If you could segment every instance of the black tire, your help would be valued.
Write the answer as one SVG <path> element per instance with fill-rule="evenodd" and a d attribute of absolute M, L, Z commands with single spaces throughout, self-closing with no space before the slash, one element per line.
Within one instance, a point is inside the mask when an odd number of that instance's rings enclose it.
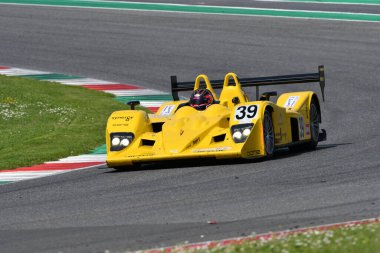
<path fill-rule="evenodd" d="M 268 109 L 266 109 L 264 114 L 263 125 L 263 133 L 264 139 L 265 153 L 267 158 L 269 158 L 273 156 L 275 147 L 275 136 L 272 118 L 271 113 Z"/>
<path fill-rule="evenodd" d="M 319 110 L 318 103 L 315 98 L 313 98 L 310 104 L 309 113 L 310 123 L 310 127 L 311 139 L 309 143 L 307 143 L 307 147 L 310 149 L 315 149 L 318 143 L 321 118 L 320 112 Z"/>

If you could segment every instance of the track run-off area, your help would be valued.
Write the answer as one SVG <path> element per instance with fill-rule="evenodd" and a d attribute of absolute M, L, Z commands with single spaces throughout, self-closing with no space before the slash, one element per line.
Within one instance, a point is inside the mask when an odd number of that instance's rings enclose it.
<path fill-rule="evenodd" d="M 380 94 L 380 78 L 377 72 L 380 67 L 380 28 L 379 23 L 380 7 L 377 1 L 299 1 L 233 1 L 214 0 L 206 1 L 173 1 L 142 3 L 128 3 L 121 1 L 0 1 L 0 66 L 9 66 L 131 84 L 165 92 L 170 91 L 170 75 L 177 75 L 180 81 L 194 80 L 198 74 L 204 73 L 213 79 L 222 79 L 227 72 L 236 72 L 239 77 L 250 77 L 315 72 L 318 65 L 324 64 L 326 71 L 326 100 L 322 105 L 322 127 L 327 130 L 328 139 L 312 152 L 289 153 L 286 149 L 279 151 L 273 160 L 261 161 L 179 161 L 142 166 L 141 170 L 119 172 L 103 167 L 98 167 L 10 184 L 0 185 L 0 252 L 93 252 L 135 250 L 222 239 L 296 228 L 379 217 L 380 213 L 380 161 L 378 153 L 380 147 L 378 98 Z M 270 87 L 261 91 L 314 90 L 320 95 L 317 85 Z M 277 13 L 318 13 L 319 16 L 287 16 Z M 215 13 L 187 10 L 207 8 Z M 139 9 L 135 6 L 150 6 L 152 9 Z M 253 98 L 255 93 L 247 88 L 248 95 Z M 253 13 L 226 13 L 247 10 Z M 112 8 L 108 5 L 133 6 Z M 170 7 L 184 9 L 166 10 Z M 217 224 L 207 224 L 214 219 Z"/>

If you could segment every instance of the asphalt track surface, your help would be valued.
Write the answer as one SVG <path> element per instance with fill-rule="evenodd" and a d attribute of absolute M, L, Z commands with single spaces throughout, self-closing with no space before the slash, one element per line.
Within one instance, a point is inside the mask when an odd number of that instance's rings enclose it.
<path fill-rule="evenodd" d="M 0 186 L 0 252 L 94 252 L 132 250 L 225 238 L 313 225 L 375 217 L 380 215 L 380 138 L 379 134 L 380 116 L 378 104 L 380 92 L 380 79 L 378 71 L 380 67 L 380 27 L 378 23 L 369 23 L 232 16 L 101 10 L 83 10 L 64 8 L 7 6 L 3 4 L 0 8 L 0 64 L 139 84 L 149 87 L 169 91 L 169 75 L 177 74 L 180 80 L 193 80 L 198 73 L 204 72 L 212 78 L 221 79 L 228 71 L 235 71 L 240 77 L 298 73 L 315 71 L 318 64 L 325 64 L 327 73 L 326 102 L 322 104 L 323 128 L 327 129 L 328 141 L 321 143 L 316 151 L 299 153 L 279 152 L 274 159 L 266 161 L 224 161 L 212 162 L 194 161 L 167 163 L 144 166 L 142 170 L 119 172 L 105 168 L 78 171 L 66 174 Z M 294 90 L 295 86 L 272 88 L 279 91 Z M 299 89 L 319 89 L 314 85 L 303 85 Z M 218 221 L 216 225 L 206 224 L 211 219 Z"/>

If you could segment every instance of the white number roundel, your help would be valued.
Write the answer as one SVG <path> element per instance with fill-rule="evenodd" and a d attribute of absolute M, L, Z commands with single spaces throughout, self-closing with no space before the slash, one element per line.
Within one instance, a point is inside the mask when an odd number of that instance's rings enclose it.
<path fill-rule="evenodd" d="M 258 110 L 258 105 L 241 105 L 243 106 L 238 106 L 235 111 L 235 120 L 241 122 L 239 123 L 246 122 L 251 122 L 252 119 L 256 117 Z"/>

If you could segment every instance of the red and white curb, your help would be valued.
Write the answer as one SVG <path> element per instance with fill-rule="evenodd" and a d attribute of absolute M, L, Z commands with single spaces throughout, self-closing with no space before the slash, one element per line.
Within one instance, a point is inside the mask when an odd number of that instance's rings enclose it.
<path fill-rule="evenodd" d="M 351 227 L 353 226 L 380 223 L 380 218 L 374 218 L 372 219 L 367 219 L 338 223 L 302 228 L 293 230 L 289 230 L 260 234 L 252 236 L 242 237 L 233 238 L 215 241 L 210 241 L 199 243 L 190 244 L 179 246 L 160 248 L 145 250 L 135 251 L 138 253 L 162 253 L 185 252 L 192 252 L 192 250 L 203 250 L 212 249 L 234 245 L 240 245 L 247 242 L 262 241 L 266 241 L 274 239 L 280 239 L 292 235 L 315 231 L 323 231 L 335 229 L 345 227 Z"/>
<path fill-rule="evenodd" d="M 150 89 L 135 85 L 119 83 L 96 79 L 90 78 L 85 78 L 77 77 L 79 78 L 61 79 L 44 79 L 44 81 L 52 81 L 67 85 L 80 86 L 87 88 L 105 92 L 113 94 L 118 97 L 123 96 L 138 96 L 161 95 L 167 95 L 167 93 L 158 90 Z M 52 72 L 48 72 L 28 69 L 7 67 L 2 65 L 0 69 L 0 74 L 10 76 L 16 76 L 39 75 L 46 75 L 53 74 Z M 155 101 L 146 101 L 142 100 L 140 105 L 147 107 L 155 112 L 160 106 L 165 102 L 161 100 Z"/>
<path fill-rule="evenodd" d="M 21 167 L 16 169 L 8 170 L 0 170 L 0 182 L 5 182 L 9 183 L 14 182 L 31 179 L 49 176 L 63 173 L 75 170 L 89 168 L 101 165 L 105 165 L 105 155 L 101 154 L 99 155 L 82 155 L 69 157 L 61 159 L 57 161 L 53 161 L 27 167 Z"/>
<path fill-rule="evenodd" d="M 149 89 L 140 86 L 128 84 L 113 82 L 91 78 L 67 76 L 50 72 L 29 69 L 0 66 L 0 75 L 24 77 L 28 77 L 46 81 L 52 81 L 67 85 L 73 85 L 113 94 L 118 97 L 126 98 L 136 96 L 148 97 L 154 95 L 164 96 L 169 94 L 157 90 Z M 57 161 L 46 162 L 42 164 L 28 167 L 24 167 L 11 170 L 0 170 L 0 184 L 5 184 L 30 179 L 38 178 L 62 173 L 74 170 L 83 169 L 105 164 L 105 155 L 101 154 L 93 154 L 89 155 L 82 155 L 64 158 Z M 163 99 L 155 101 L 153 96 L 153 99 L 138 99 L 141 101 L 141 105 L 146 107 L 154 112 L 165 102 Z"/>

